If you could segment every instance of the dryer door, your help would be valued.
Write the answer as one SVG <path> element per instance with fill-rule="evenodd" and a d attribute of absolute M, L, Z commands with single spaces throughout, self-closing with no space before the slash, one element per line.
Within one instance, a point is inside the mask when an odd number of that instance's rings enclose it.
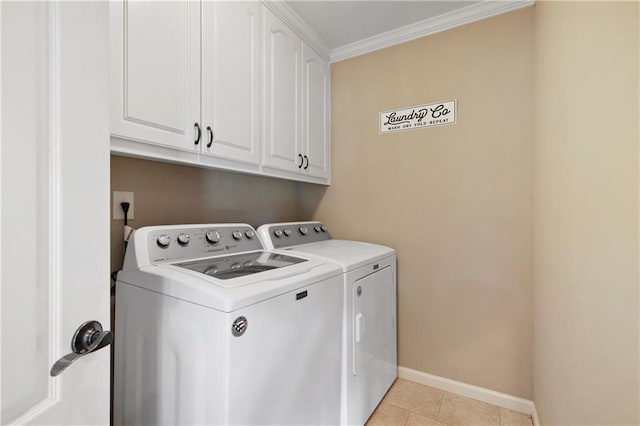
<path fill-rule="evenodd" d="M 354 349 L 353 368 L 353 375 L 359 375 L 379 353 L 381 349 L 393 339 L 393 320 L 395 299 L 392 268 L 389 266 L 357 280 L 352 287 L 353 313 L 353 345 Z"/>

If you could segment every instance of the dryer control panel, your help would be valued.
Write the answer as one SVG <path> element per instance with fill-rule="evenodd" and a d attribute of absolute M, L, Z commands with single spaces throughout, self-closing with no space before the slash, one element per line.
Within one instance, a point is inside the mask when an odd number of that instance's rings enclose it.
<path fill-rule="evenodd" d="M 168 227 L 153 227 L 146 230 L 146 246 L 150 263 L 157 263 L 180 260 L 193 259 L 216 255 L 223 255 L 264 249 L 252 226 L 242 224 L 222 225 L 199 225 Z"/>
<path fill-rule="evenodd" d="M 267 248 L 283 248 L 303 244 L 318 242 L 332 239 L 327 227 L 321 222 L 312 221 L 310 222 L 297 222 L 283 223 L 272 225 L 261 226 L 258 231 L 261 238 Z"/>

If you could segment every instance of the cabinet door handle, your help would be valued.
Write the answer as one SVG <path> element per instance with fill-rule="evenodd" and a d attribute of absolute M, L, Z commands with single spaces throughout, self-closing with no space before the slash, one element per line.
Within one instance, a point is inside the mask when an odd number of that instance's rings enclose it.
<path fill-rule="evenodd" d="M 299 163 L 298 168 L 302 168 L 302 167 L 304 163 L 304 159 L 302 155 L 303 154 L 298 154 L 298 156 L 300 159 L 300 165 Z"/>
<path fill-rule="evenodd" d="M 194 144 L 197 145 L 199 144 L 201 137 L 201 129 L 199 124 L 197 123 L 199 122 L 195 122 L 194 125 L 196 129 L 197 133 L 196 140 L 195 138 Z"/>
<path fill-rule="evenodd" d="M 304 170 L 308 169 L 309 163 L 309 159 L 307 155 L 304 155 L 304 159 L 306 160 L 306 165 L 304 166 Z"/>
<path fill-rule="evenodd" d="M 210 148 L 212 145 L 214 137 L 214 134 L 211 127 L 209 126 L 207 126 L 207 131 L 209 135 L 209 141 L 207 145 L 206 144 L 207 148 Z"/>

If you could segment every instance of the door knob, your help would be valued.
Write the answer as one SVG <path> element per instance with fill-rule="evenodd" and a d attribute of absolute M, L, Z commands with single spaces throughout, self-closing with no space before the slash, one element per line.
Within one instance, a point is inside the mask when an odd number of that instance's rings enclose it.
<path fill-rule="evenodd" d="M 113 339 L 113 335 L 111 331 L 104 331 L 100 322 L 96 321 L 87 321 L 80 326 L 73 335 L 71 342 L 71 346 L 72 352 L 62 357 L 54 363 L 49 374 L 53 377 L 57 376 L 62 373 L 65 369 L 81 357 L 96 351 L 112 343 Z"/>

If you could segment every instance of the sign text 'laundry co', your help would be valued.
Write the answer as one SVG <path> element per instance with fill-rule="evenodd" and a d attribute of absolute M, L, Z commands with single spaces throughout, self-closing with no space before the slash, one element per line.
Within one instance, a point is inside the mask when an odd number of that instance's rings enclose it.
<path fill-rule="evenodd" d="M 456 120 L 456 114 L 457 100 L 448 101 L 405 108 L 405 109 L 385 111 L 379 114 L 380 124 L 380 133 L 384 133 L 407 130 L 411 130 L 426 127 L 455 124 Z"/>

